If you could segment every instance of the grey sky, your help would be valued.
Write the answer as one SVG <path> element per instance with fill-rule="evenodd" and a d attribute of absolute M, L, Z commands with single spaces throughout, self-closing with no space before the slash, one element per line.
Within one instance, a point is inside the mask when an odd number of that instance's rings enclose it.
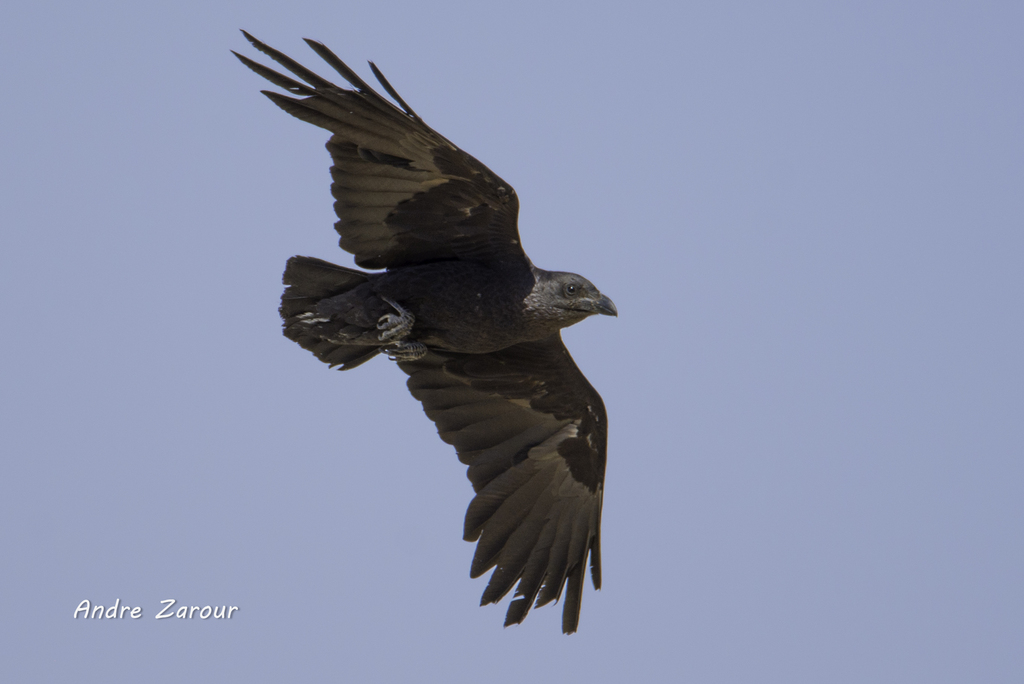
<path fill-rule="evenodd" d="M 1024 8 L 1011 2 L 419 3 L 56 3 L 13 1 L 0 8 L 0 183 L 0 405 L 2 526 L 0 650 L 6 681 L 541 681 L 762 682 L 1019 682 L 1024 674 L 1024 361 Z M 327 74 L 301 37 L 321 39 L 366 78 L 371 58 L 425 121 L 493 169 L 520 193 L 522 242 L 537 266 L 582 273 L 615 301 L 621 316 L 586 321 L 564 334 L 570 351 L 608 405 L 610 442 L 603 526 L 604 589 L 585 592 L 579 634 L 560 635 L 560 607 L 534 610 L 522 626 L 501 629 L 505 606 L 477 608 L 484 581 L 467 577 L 474 546 L 461 541 L 462 517 L 472 492 L 461 465 L 404 387 L 405 375 L 381 358 L 348 373 L 334 373 L 281 335 L 277 309 L 284 260 L 298 253 L 352 265 L 336 245 L 324 133 L 279 111 L 258 92 L 266 84 L 228 53 L 250 49 L 239 27 Z M 232 619 L 154 619 L 168 597 L 188 605 L 238 605 Z M 143 607 L 139 620 L 73 620 L 81 600 Z"/>

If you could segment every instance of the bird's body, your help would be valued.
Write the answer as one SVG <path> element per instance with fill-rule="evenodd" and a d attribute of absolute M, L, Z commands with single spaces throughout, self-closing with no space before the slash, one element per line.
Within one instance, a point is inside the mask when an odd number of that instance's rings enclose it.
<path fill-rule="evenodd" d="M 372 283 L 379 294 L 402 303 L 414 314 L 416 321 L 409 337 L 431 348 L 467 353 L 484 353 L 496 351 L 521 342 L 530 341 L 551 335 L 556 329 L 542 330 L 528 318 L 522 305 L 535 283 L 532 273 L 520 264 L 512 262 L 491 264 L 463 261 L 447 261 L 406 268 L 401 274 L 385 273 Z"/>
<path fill-rule="evenodd" d="M 533 603 L 544 605 L 568 590 L 563 611 L 563 632 L 576 631 L 585 566 L 589 555 L 595 589 L 600 587 L 599 533 L 607 431 L 604 403 L 573 363 L 558 331 L 595 314 L 617 315 L 613 303 L 581 275 L 535 268 L 521 248 L 517 226 L 518 198 L 509 184 L 424 124 L 375 68 L 374 72 L 401 109 L 384 100 L 321 43 L 306 42 L 355 88 L 340 88 L 245 33 L 252 44 L 306 82 L 301 83 L 239 55 L 245 65 L 298 98 L 263 91 L 286 112 L 331 131 L 332 184 L 342 248 L 355 254 L 357 265 L 386 271 L 364 272 L 309 257 L 292 257 L 286 266 L 281 307 L 285 335 L 330 365 L 349 370 L 386 351 L 410 377 L 407 384 L 445 440 L 455 446 L 477 493 L 467 512 L 464 538 L 478 543 L 470 575 L 475 577 L 495 567 L 482 602 L 497 602 L 518 582 L 505 624 L 521 622 Z"/>
<path fill-rule="evenodd" d="M 367 279 L 351 290 L 310 301 L 309 305 L 286 313 L 286 330 L 291 338 L 303 335 L 335 339 L 351 345 L 376 345 L 384 349 L 387 344 L 379 339 L 378 319 L 393 310 L 387 300 L 400 303 L 415 319 L 405 339 L 421 343 L 433 349 L 476 354 L 497 351 L 516 344 L 544 339 L 566 326 L 566 312 L 553 312 L 543 307 L 531 307 L 530 297 L 540 281 L 551 280 L 552 273 L 516 262 L 485 263 L 470 261 L 441 261 L 379 273 L 359 273 Z M 293 285 L 303 280 L 303 270 L 317 268 L 326 262 L 315 263 L 309 258 L 296 258 L 290 262 L 285 274 L 285 283 Z M 338 333 L 340 326 L 346 328 L 348 339 Z M 581 321 L 590 313 L 577 316 Z"/>

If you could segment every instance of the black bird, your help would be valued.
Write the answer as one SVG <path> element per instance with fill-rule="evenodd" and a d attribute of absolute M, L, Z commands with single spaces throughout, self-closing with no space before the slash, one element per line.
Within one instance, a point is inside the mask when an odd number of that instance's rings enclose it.
<path fill-rule="evenodd" d="M 561 339 L 559 330 L 595 314 L 618 315 L 612 301 L 580 275 L 536 269 L 522 249 L 517 228 L 518 200 L 514 188 L 425 124 L 370 62 L 374 75 L 400 108 L 380 96 L 323 44 L 306 39 L 310 47 L 354 88 L 338 87 L 243 31 L 248 41 L 304 82 L 296 81 L 235 52 L 244 65 L 295 97 L 264 90 L 264 94 L 288 113 L 327 130 L 340 247 L 354 255 L 357 266 L 385 271 L 370 274 L 301 255 L 290 258 L 286 266 L 281 307 L 285 335 L 330 365 L 350 370 L 384 350 L 409 375 L 408 386 L 447 443 L 454 445 L 476 492 L 465 517 L 464 539 L 478 542 L 470 571 L 475 578 L 494 568 L 480 605 L 497 602 L 518 582 L 504 625 L 522 622 L 531 607 L 560 599 L 564 587 L 563 632 L 576 632 L 588 553 L 595 590 L 601 585 L 599 536 L 606 454 L 607 419 L 602 399 L 578 369 Z"/>

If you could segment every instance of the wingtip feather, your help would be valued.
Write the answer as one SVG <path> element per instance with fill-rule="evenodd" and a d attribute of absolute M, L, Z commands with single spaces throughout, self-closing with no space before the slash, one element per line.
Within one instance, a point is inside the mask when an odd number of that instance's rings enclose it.
<path fill-rule="evenodd" d="M 582 589 L 585 576 L 585 564 L 579 564 L 571 571 L 566 579 L 566 593 L 562 617 L 562 630 L 564 634 L 571 634 L 576 632 L 578 628 L 581 607 Z"/>
<path fill-rule="evenodd" d="M 385 77 L 381 70 L 377 67 L 373 61 L 368 61 L 373 73 L 387 93 L 396 101 L 409 116 L 418 121 L 422 122 L 422 120 L 403 99 Z"/>
<path fill-rule="evenodd" d="M 347 81 L 360 92 L 367 93 L 376 94 L 374 90 L 332 51 L 327 46 L 320 42 L 309 38 L 304 38 L 304 40 L 311 49 L 315 52 Z"/>

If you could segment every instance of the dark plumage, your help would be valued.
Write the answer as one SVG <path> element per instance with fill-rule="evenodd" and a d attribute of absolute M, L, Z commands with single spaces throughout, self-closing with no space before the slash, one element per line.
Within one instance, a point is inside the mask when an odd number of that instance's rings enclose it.
<path fill-rule="evenodd" d="M 330 365 L 353 369 L 384 350 L 409 375 L 408 386 L 444 439 L 455 447 L 476 492 L 466 515 L 464 539 L 478 542 L 470 576 L 477 577 L 494 567 L 481 604 L 497 602 L 519 582 L 504 624 L 521 623 L 531 607 L 559 599 L 564 588 L 563 632 L 576 631 L 588 554 L 594 588 L 600 588 L 600 523 L 606 451 L 606 413 L 600 397 L 577 368 L 561 340 L 559 330 L 594 314 L 617 315 L 613 303 L 580 275 L 536 269 L 521 248 L 517 227 L 518 199 L 512 187 L 424 123 L 371 63 L 375 76 L 401 109 L 381 97 L 320 42 L 305 41 L 355 89 L 342 89 L 245 33 L 247 40 L 304 82 L 299 82 L 235 53 L 246 66 L 295 97 L 263 91 L 275 104 L 296 117 L 327 129 L 340 246 L 355 255 L 356 265 L 384 272 L 361 272 L 309 257 L 293 256 L 286 265 L 281 309 L 285 335 Z"/>

